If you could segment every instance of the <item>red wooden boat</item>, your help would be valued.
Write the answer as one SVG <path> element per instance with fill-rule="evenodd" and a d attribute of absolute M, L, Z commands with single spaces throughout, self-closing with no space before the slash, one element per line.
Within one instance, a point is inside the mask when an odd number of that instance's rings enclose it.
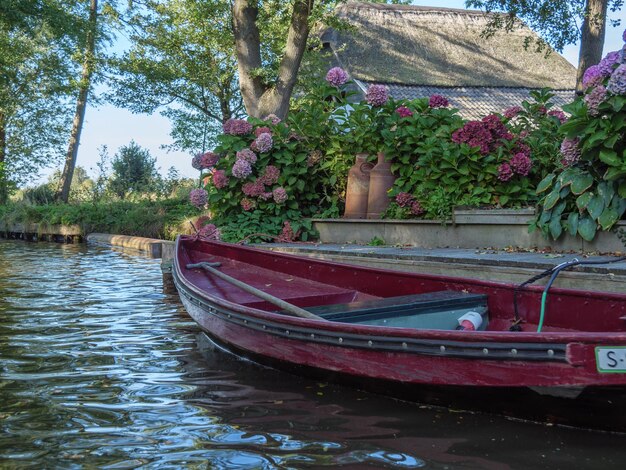
<path fill-rule="evenodd" d="M 524 416 L 517 411 L 528 397 L 540 397 L 545 410 L 532 405 L 531 419 L 548 415 L 560 422 L 583 424 L 593 417 L 599 426 L 626 431 L 626 295 L 551 288 L 541 313 L 543 287 L 527 287 L 513 295 L 517 286 L 510 284 L 376 269 L 329 262 L 185 236 L 178 237 L 173 272 L 174 281 L 186 310 L 213 341 L 236 353 L 266 363 L 334 379 L 341 378 L 359 386 L 389 393 L 396 389 L 418 400 L 493 410 Z M 512 409 L 497 409 L 498 401 Z M 590 404 L 595 408 L 590 416 L 585 407 Z M 564 417 L 558 416 L 561 408 L 565 409 Z"/>

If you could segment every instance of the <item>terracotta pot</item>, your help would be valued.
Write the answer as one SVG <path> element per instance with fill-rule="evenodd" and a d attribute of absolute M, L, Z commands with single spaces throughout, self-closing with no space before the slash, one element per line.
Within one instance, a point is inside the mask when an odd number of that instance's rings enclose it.
<path fill-rule="evenodd" d="M 368 199 L 367 219 L 379 219 L 388 207 L 391 201 L 388 195 L 388 191 L 392 188 L 396 178 L 391 171 L 391 162 L 385 158 L 385 154 L 381 152 L 378 155 L 378 161 L 370 173 L 370 183 Z"/>
<path fill-rule="evenodd" d="M 366 218 L 367 214 L 369 188 L 370 182 L 370 172 L 373 168 L 373 164 L 367 162 L 367 154 L 364 153 L 356 155 L 356 162 L 350 169 L 348 173 L 344 218 L 355 219 L 361 219 Z"/>

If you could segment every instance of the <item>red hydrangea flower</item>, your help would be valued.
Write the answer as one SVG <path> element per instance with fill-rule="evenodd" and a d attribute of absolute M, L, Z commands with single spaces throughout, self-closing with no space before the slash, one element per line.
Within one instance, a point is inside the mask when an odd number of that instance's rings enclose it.
<path fill-rule="evenodd" d="M 514 175 L 514 173 L 511 167 L 508 163 L 502 163 L 498 168 L 498 179 L 501 181 L 506 182 L 510 180 Z"/>
<path fill-rule="evenodd" d="M 395 111 L 397 114 L 404 118 L 404 117 L 408 117 L 413 116 L 413 113 L 408 107 L 404 106 L 399 106 Z"/>
<path fill-rule="evenodd" d="M 448 99 L 441 95 L 435 94 L 434 94 L 430 96 L 429 101 L 429 107 L 431 108 L 435 108 L 446 107 L 450 104 L 449 103 Z"/>

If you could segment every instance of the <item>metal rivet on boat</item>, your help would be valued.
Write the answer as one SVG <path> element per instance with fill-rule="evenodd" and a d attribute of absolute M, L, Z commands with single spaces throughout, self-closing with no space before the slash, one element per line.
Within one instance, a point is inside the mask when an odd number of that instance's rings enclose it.
<path fill-rule="evenodd" d="M 311 333 L 310 336 L 313 340 L 315 338 L 315 334 Z"/>
<path fill-rule="evenodd" d="M 338 340 L 340 344 L 341 343 L 343 342 L 343 338 L 339 338 Z"/>
<path fill-rule="evenodd" d="M 262 325 L 262 329 L 265 330 L 266 329 L 266 325 Z"/>
<path fill-rule="evenodd" d="M 483 348 L 483 354 L 487 355 L 489 352 L 490 351 L 486 348 Z"/>
<path fill-rule="evenodd" d="M 406 342 L 403 342 L 402 344 L 402 348 L 406 349 L 408 346 Z"/>
<path fill-rule="evenodd" d="M 446 347 L 442 345 L 440 347 L 440 351 L 443 352 L 447 351 L 446 350 Z"/>
<path fill-rule="evenodd" d="M 369 346 L 373 346 L 373 342 L 370 340 L 369 339 L 368 344 Z"/>
<path fill-rule="evenodd" d="M 289 335 L 290 333 L 289 329 L 288 331 L 287 329 L 285 332 L 286 335 Z"/>
<path fill-rule="evenodd" d="M 518 353 L 517 349 L 513 348 L 515 349 L 511 349 L 511 354 L 513 355 L 517 355 L 517 351 Z"/>
<path fill-rule="evenodd" d="M 246 320 L 243 321 L 245 325 L 246 324 L 249 322 Z"/>
<path fill-rule="evenodd" d="M 551 349 L 550 348 L 547 352 L 548 356 L 554 356 L 554 351 Z"/>
<path fill-rule="evenodd" d="M 232 315 L 230 314 L 227 315 L 228 318 L 232 318 Z"/>

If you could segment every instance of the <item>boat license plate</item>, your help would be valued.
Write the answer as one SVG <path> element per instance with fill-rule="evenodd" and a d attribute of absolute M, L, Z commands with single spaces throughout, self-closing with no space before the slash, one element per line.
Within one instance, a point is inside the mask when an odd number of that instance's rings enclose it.
<path fill-rule="evenodd" d="M 626 373 L 626 346 L 624 347 L 595 347 L 597 370 L 601 373 Z"/>

